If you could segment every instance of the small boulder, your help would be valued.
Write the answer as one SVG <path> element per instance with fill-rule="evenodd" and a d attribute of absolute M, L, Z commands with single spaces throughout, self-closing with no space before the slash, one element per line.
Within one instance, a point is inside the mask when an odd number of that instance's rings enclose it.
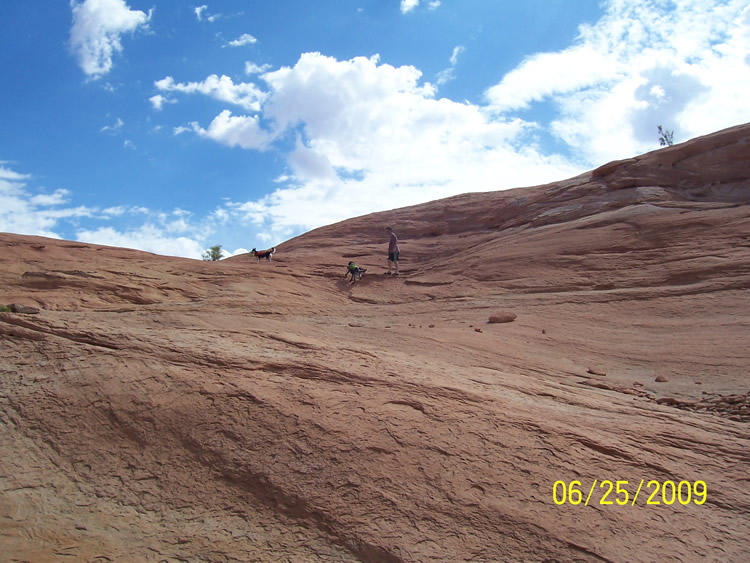
<path fill-rule="evenodd" d="M 513 322 L 517 317 L 517 315 L 511 312 L 502 312 L 493 314 L 489 318 L 488 323 L 504 323 Z"/>
<path fill-rule="evenodd" d="M 666 376 L 660 375 L 655 378 L 655 382 L 668 382 L 669 380 Z"/>
<path fill-rule="evenodd" d="M 18 304 L 11 304 L 7 306 L 11 311 L 15 313 L 30 314 L 37 314 L 41 311 L 38 308 L 26 306 Z"/>

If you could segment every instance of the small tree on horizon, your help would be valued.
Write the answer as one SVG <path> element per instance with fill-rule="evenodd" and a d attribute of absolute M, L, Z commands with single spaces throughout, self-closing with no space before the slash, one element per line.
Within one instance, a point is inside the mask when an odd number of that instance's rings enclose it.
<path fill-rule="evenodd" d="M 661 146 L 672 146 L 674 141 L 673 139 L 674 133 L 673 129 L 672 131 L 663 129 L 662 124 L 658 125 L 659 141 Z"/>
<path fill-rule="evenodd" d="M 203 253 L 202 258 L 205 261 L 217 261 L 222 258 L 222 254 L 221 245 L 215 245 L 210 247 L 207 251 Z"/>

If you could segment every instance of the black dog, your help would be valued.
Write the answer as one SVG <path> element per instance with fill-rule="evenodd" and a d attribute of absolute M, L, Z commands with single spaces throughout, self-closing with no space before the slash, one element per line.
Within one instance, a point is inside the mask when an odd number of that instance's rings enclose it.
<path fill-rule="evenodd" d="M 251 254 L 257 258 L 257 262 L 260 262 L 264 258 L 269 261 L 272 261 L 272 255 L 276 252 L 276 248 L 275 247 L 266 250 L 258 251 L 254 248 L 252 249 Z"/>

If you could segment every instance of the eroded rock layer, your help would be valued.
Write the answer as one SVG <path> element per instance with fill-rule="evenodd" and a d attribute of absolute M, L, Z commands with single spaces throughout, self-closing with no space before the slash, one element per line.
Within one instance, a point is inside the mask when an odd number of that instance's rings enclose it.
<path fill-rule="evenodd" d="M 0 313 L 0 536 L 5 560 L 349 560 L 384 561 L 613 560 L 741 560 L 750 550 L 750 376 L 750 126 L 740 126 L 548 185 L 493 193 L 475 193 L 337 223 L 279 245 L 273 261 L 258 263 L 247 254 L 214 264 L 60 240 L 0 233 L 0 302 L 27 308 Z M 401 276 L 386 276 L 387 224 L 400 236 Z M 355 285 L 343 279 L 349 259 L 369 270 Z"/>

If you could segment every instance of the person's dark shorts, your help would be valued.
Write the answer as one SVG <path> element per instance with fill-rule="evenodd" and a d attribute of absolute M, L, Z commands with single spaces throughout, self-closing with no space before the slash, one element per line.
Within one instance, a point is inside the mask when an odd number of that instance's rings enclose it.
<path fill-rule="evenodd" d="M 399 252 L 393 252 L 395 253 L 390 253 L 388 256 L 388 260 L 390 261 L 397 262 L 399 259 Z"/>

